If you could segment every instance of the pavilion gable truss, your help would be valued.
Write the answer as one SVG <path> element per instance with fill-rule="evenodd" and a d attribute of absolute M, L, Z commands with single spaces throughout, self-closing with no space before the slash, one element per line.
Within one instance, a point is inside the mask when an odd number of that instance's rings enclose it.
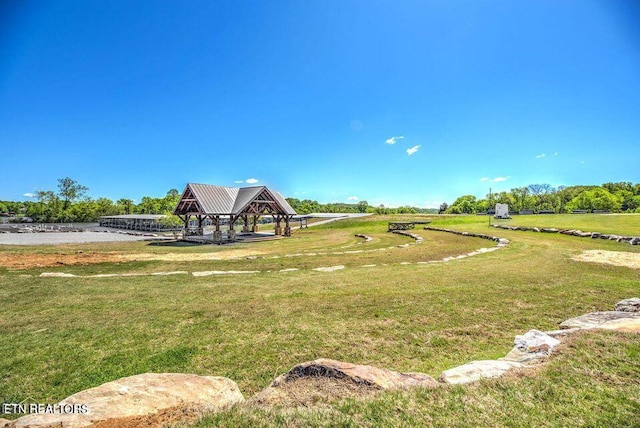
<path fill-rule="evenodd" d="M 274 219 L 276 224 L 275 231 L 277 235 L 282 234 L 281 221 L 285 222 L 284 235 L 290 236 L 290 221 L 296 212 L 284 201 L 285 207 L 279 200 L 284 200 L 280 195 L 279 199 L 265 186 L 259 186 L 262 188 L 249 188 L 239 189 L 237 199 L 231 212 L 225 213 L 207 213 L 202 206 L 211 206 L 210 201 L 199 201 L 197 192 L 194 191 L 188 183 L 174 212 L 185 224 L 186 230 L 191 216 L 195 216 L 198 220 L 198 234 L 203 235 L 203 222 L 208 216 L 215 226 L 214 239 L 221 237 L 220 226 L 220 216 L 229 216 L 229 222 L 230 230 L 234 236 L 233 224 L 239 219 L 243 220 L 243 232 L 249 232 L 249 217 L 253 218 L 253 232 L 257 231 L 257 219 L 264 214 L 271 215 Z M 222 189 L 218 186 L 206 186 L 212 189 Z M 247 198 L 246 204 L 241 201 L 242 197 Z M 212 192 L 209 194 L 223 194 L 220 192 Z M 195 185 L 201 188 L 207 185 Z M 256 195 L 251 194 L 257 191 Z"/>

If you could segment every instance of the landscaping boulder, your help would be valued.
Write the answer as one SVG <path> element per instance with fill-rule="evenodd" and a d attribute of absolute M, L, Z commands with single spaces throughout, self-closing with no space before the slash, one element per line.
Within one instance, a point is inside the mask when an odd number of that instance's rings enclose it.
<path fill-rule="evenodd" d="M 361 398 L 370 396 L 382 390 L 393 389 L 406 389 L 414 387 L 435 387 L 439 384 L 431 377 L 425 374 L 416 372 L 402 373 L 367 365 L 360 365 L 328 359 L 318 359 L 298 364 L 286 373 L 276 378 L 271 385 L 250 399 L 250 403 L 260 405 L 293 405 L 298 406 L 345 397 Z"/>
<path fill-rule="evenodd" d="M 0 418 L 0 428 L 5 428 L 3 427 L 9 426 L 9 424 L 14 421 L 12 421 L 2 418 Z"/>
<path fill-rule="evenodd" d="M 615 305 L 615 311 L 628 312 L 640 312 L 640 298 L 631 298 L 629 299 L 622 300 Z"/>
<path fill-rule="evenodd" d="M 514 342 L 514 348 L 501 360 L 506 361 L 513 361 L 521 363 L 534 363 L 547 358 L 555 347 L 560 343 L 560 341 L 538 330 L 531 330 L 523 335 L 516 335 Z"/>
<path fill-rule="evenodd" d="M 524 367 L 520 362 L 509 361 L 483 360 L 481 361 L 475 361 L 444 371 L 439 378 L 440 382 L 451 384 L 463 384 L 477 381 L 483 378 L 492 378 L 501 376 L 511 369 Z"/>
<path fill-rule="evenodd" d="M 595 328 L 633 332 L 640 332 L 640 312 L 605 311 L 586 314 L 578 317 L 567 320 L 560 324 L 560 328 L 572 328 L 591 329 Z"/>
<path fill-rule="evenodd" d="M 23 416 L 15 421 L 15 428 L 29 427 L 34 428 L 57 426 L 66 427 L 84 427 L 104 420 L 155 414 L 166 409 L 181 406 L 209 411 L 218 411 L 244 400 L 235 382 L 227 378 L 187 374 L 167 373 L 162 374 L 146 373 L 127 377 L 76 393 L 58 403 L 63 407 L 86 405 L 86 412 L 33 414 Z"/>

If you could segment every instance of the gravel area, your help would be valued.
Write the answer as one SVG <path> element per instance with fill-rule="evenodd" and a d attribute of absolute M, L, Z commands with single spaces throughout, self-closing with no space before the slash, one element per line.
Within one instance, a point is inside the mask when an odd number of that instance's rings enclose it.
<path fill-rule="evenodd" d="M 11 245 L 43 245 L 68 244 L 98 242 L 138 241 L 143 240 L 148 240 L 171 239 L 164 237 L 141 236 L 129 235 L 124 233 L 100 232 L 49 232 L 45 233 L 0 233 L 0 244 Z"/>

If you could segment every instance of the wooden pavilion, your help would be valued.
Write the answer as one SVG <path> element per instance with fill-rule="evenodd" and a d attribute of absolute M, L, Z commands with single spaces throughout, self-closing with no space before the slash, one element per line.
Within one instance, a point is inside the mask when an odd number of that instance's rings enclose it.
<path fill-rule="evenodd" d="M 242 221 L 242 233 L 258 232 L 257 222 L 259 217 L 266 215 L 271 215 L 275 223 L 275 235 L 290 236 L 291 232 L 290 221 L 296 213 L 281 194 L 264 186 L 237 188 L 203 184 L 188 183 L 185 188 L 174 212 L 184 223 L 185 235 L 189 234 L 189 224 L 193 217 L 198 223 L 194 235 L 204 236 L 204 223 L 208 219 L 215 228 L 213 235 L 213 242 L 219 242 L 223 241 L 221 223 L 228 218 L 229 229 L 227 233 L 227 240 L 234 240 L 236 236 L 234 225 L 238 219 Z M 284 229 L 281 227 L 284 221 Z"/>

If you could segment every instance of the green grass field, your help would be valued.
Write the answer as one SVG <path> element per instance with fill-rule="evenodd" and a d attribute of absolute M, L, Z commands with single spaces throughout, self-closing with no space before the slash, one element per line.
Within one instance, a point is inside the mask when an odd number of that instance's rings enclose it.
<path fill-rule="evenodd" d="M 27 398 L 40 402 L 55 402 L 78 391 L 126 376 L 147 372 L 177 372 L 224 376 L 236 381 L 246 398 L 264 388 L 277 376 L 298 363 L 322 357 L 404 371 L 421 371 L 437 378 L 441 371 L 473 360 L 499 358 L 511 349 L 514 336 L 532 329 L 550 330 L 566 319 L 593 311 L 610 310 L 619 299 L 640 296 L 640 269 L 572 261 L 571 257 L 589 249 L 640 253 L 640 248 L 609 241 L 489 228 L 487 216 L 392 217 L 396 220 L 434 218 L 432 225 L 491 234 L 510 239 L 512 244 L 502 250 L 444 263 L 418 264 L 495 245 L 491 241 L 417 229 L 425 243 L 399 248 L 412 239 L 386 232 L 387 217 L 375 216 L 297 230 L 291 239 L 226 246 L 153 245 L 146 243 L 65 245 L 52 247 L 0 247 L 0 255 L 73 254 L 148 255 L 127 261 L 21 269 L 0 268 L 0 355 L 0 402 L 19 402 Z M 505 378 L 469 386 L 382 394 L 374 400 L 329 402 L 322 410 L 262 410 L 238 408 L 202 419 L 196 426 L 570 426 L 639 426 L 640 418 L 640 337 L 631 334 L 591 333 L 578 335 L 549 363 L 532 374 Z M 640 215 L 520 216 L 508 224 L 568 228 L 640 236 Z M 174 271 L 257 270 L 254 274 L 195 277 L 191 275 L 90 278 L 38 278 L 43 271 L 87 275 L 106 273 L 148 273 Z M 316 272 L 312 268 L 341 265 L 346 268 L 333 272 Z M 374 240 L 365 244 L 355 233 L 370 235 Z M 177 257 L 161 260 L 148 259 L 154 255 Z"/>

